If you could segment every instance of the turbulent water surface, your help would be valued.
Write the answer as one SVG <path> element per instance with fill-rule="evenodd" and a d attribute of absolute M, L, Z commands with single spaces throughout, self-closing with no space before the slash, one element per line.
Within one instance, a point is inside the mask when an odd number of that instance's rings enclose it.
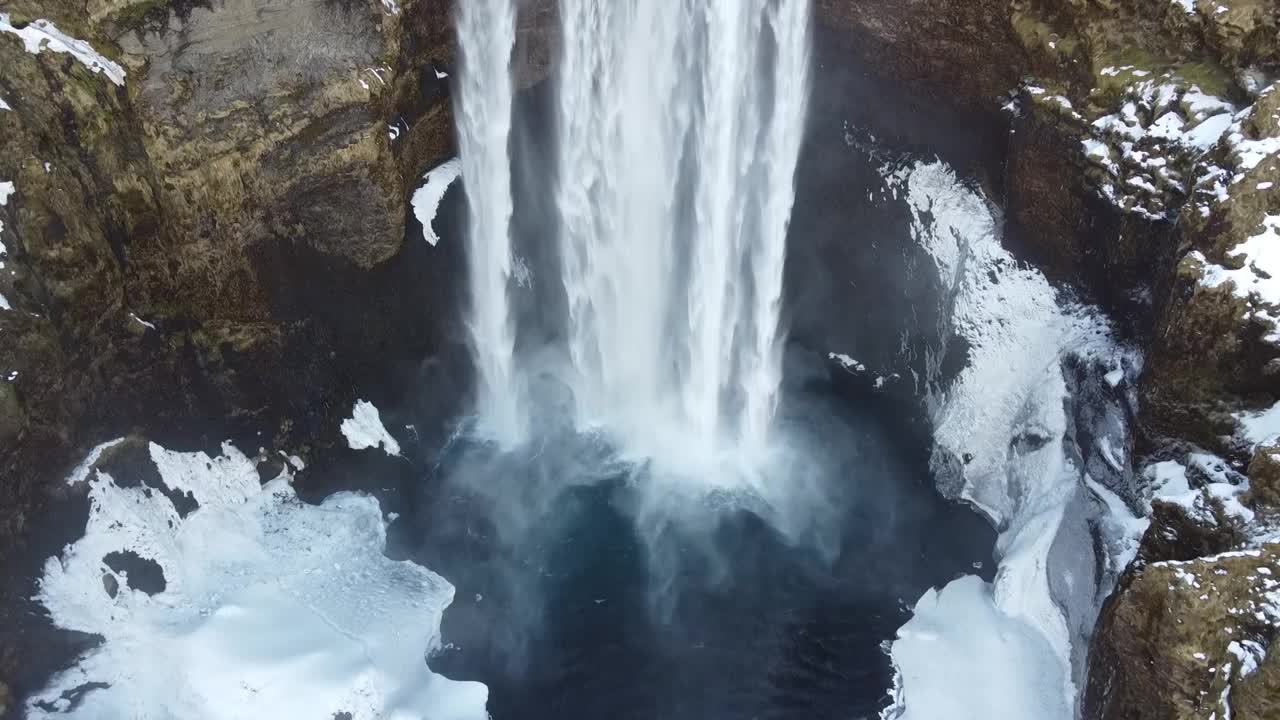
<path fill-rule="evenodd" d="M 430 660 L 432 669 L 456 680 L 480 680 L 489 687 L 489 710 L 496 719 L 603 718 L 698 720 L 873 717 L 887 704 L 894 677 L 883 645 L 909 617 L 909 607 L 926 589 L 968 572 L 990 577 L 992 534 L 982 519 L 937 497 L 930 486 L 925 449 L 905 439 L 901 429 L 844 406 L 824 383 L 786 392 L 778 430 L 796 439 L 814 463 L 774 468 L 779 482 L 796 481 L 827 511 L 805 515 L 815 525 L 797 531 L 758 498 L 714 494 L 653 497 L 654 489 L 665 487 L 652 466 L 622 461 L 606 440 L 574 433 L 554 434 L 511 453 L 460 438 L 444 455 L 413 532 L 422 534 L 420 560 L 454 582 L 458 594 L 443 619 L 444 650 Z"/>

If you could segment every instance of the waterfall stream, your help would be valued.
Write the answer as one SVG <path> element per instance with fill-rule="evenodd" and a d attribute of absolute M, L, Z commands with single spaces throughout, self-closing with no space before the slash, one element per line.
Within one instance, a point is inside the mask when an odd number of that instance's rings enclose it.
<path fill-rule="evenodd" d="M 809 89 L 809 0 L 681 0 L 674 2 L 566 0 L 560 4 L 561 51 L 555 76 L 554 143 L 558 176 L 553 189 L 560 272 L 566 299 L 565 331 L 570 367 L 565 373 L 581 428 L 605 428 L 631 450 L 646 456 L 712 457 L 765 446 L 781 380 L 780 315 L 785 248 Z M 464 57 L 462 150 L 471 201 L 472 325 L 480 377 L 482 419 L 496 427 L 518 428 L 512 404 L 521 363 L 512 343 L 507 283 L 510 273 L 510 166 L 503 154 L 510 127 L 511 83 L 495 66 L 509 39 L 511 0 L 468 2 L 458 25 Z"/>
<path fill-rule="evenodd" d="M 463 70 L 458 88 L 458 142 L 467 192 L 468 216 L 468 270 L 471 295 L 467 320 L 478 379 L 477 403 L 484 430 L 505 444 L 517 440 L 523 432 L 518 408 L 519 396 L 513 392 L 515 351 L 514 330 L 507 288 L 512 274 L 511 231 L 513 203 L 508 145 L 512 124 L 513 90 L 510 63 L 515 40 L 515 11 L 513 0 L 468 0 L 457 5 L 457 35 Z"/>

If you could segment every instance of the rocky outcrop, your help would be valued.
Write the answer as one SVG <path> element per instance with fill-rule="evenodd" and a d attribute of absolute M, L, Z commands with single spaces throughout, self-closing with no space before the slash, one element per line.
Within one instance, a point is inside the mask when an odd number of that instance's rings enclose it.
<path fill-rule="evenodd" d="M 1211 718 L 1261 718 L 1273 716 L 1277 666 L 1275 650 L 1260 659 L 1277 634 L 1271 578 L 1275 557 L 1276 467 L 1270 410 L 1280 398 L 1280 307 L 1269 246 L 1280 241 L 1280 132 L 1275 79 L 1280 69 L 1280 5 L 1252 0 L 1104 0 L 874 3 L 857 0 L 818 1 L 820 22 L 847 33 L 851 50 L 892 76 L 953 105 L 1006 111 L 1010 128 L 1004 177 L 990 183 L 1004 203 L 1008 242 L 1053 278 L 1077 288 L 1110 310 L 1122 330 L 1146 351 L 1139 387 L 1137 496 L 1130 499 L 1151 517 L 1134 562 L 1103 610 L 1094 638 L 1084 718 Z M 1240 617 L 1254 605 L 1267 619 Z"/>
<path fill-rule="evenodd" d="M 21 338 L 0 348 L 5 371 L 16 373 L 5 396 L 22 422 L 6 429 L 19 453 L 41 434 L 66 447 L 85 444 L 84 432 L 105 416 L 126 417 L 150 404 L 176 415 L 200 411 L 257 414 L 268 399 L 248 382 L 254 369 L 270 375 L 270 358 L 285 356 L 295 341 L 324 353 L 328 346 L 303 317 L 291 317 L 273 302 L 276 287 L 307 281 L 334 282 L 314 275 L 320 266 L 361 274 L 384 266 L 403 251 L 407 199 L 420 173 L 448 152 L 447 87 L 438 88 L 433 100 L 444 110 L 420 113 L 418 133 L 442 138 L 404 153 L 394 146 L 397 125 L 407 124 L 396 108 L 390 81 L 417 71 L 401 55 L 401 18 L 415 11 L 412 3 L 392 13 L 379 3 L 271 2 L 265 0 L 227 3 L 97 2 L 85 19 L 71 5 L 15 3 L 5 8 L 15 32 L 0 33 L 0 50 L 8 67 L 0 91 L 12 111 L 0 111 L 10 151 L 0 162 L 0 177 L 15 187 L 5 207 L 8 276 L 1 289 L 14 311 L 0 313 L 6 336 Z M 36 11 L 58 28 L 74 29 L 107 63 L 118 63 L 119 82 L 64 53 L 45 51 L 18 36 Z M 156 403 L 156 385 L 172 388 L 173 394 Z M 281 256 L 302 261 L 288 268 Z M 429 47 L 419 61 L 429 65 Z"/>
<path fill-rule="evenodd" d="M 455 54 L 450 3 L 422 0 L 2 0 L 0 9 L 0 138 L 0 339 L 0 470 L 6 481 L 0 510 L 0 624 L 0 676 L 20 698 L 39 677 L 85 641 L 29 623 L 31 584 L 42 561 L 76 534 L 83 503 L 61 483 L 73 461 L 108 433 L 143 432 L 183 448 L 243 433 L 259 446 L 300 454 L 338 443 L 337 426 L 358 391 L 376 398 L 430 375 L 446 389 L 460 385 L 455 324 L 461 251 L 457 243 L 425 244 L 406 205 L 425 172 L 454 152 L 449 85 Z M 523 6 L 517 64 L 525 85 L 544 78 L 555 41 L 548 3 Z M 459 400 L 460 389 L 429 401 L 443 406 Z"/>
<path fill-rule="evenodd" d="M 1257 446 L 1248 468 L 1248 474 L 1250 482 L 1249 503 L 1265 510 L 1280 511 L 1280 438 L 1273 438 Z"/>
<path fill-rule="evenodd" d="M 1280 555 L 1273 544 L 1265 549 L 1222 554 L 1184 562 L 1158 562 L 1126 580 L 1110 600 L 1097 631 L 1091 664 L 1086 716 L 1102 720 L 1207 720 L 1212 717 L 1269 718 L 1280 712 L 1280 656 L 1267 650 L 1276 635 L 1275 624 L 1280 615 Z"/>
<path fill-rule="evenodd" d="M 1246 478 L 1215 456 L 1193 450 L 1147 466 L 1144 489 L 1151 506 L 1150 521 L 1136 556 L 1103 609 L 1091 643 L 1088 679 L 1084 697 L 1083 716 L 1102 720 L 1234 717 L 1239 718 L 1269 718 L 1276 710 L 1274 691 L 1278 677 L 1272 646 L 1280 630 L 1280 536 L 1274 532 L 1278 505 L 1271 504 L 1274 444 L 1259 450 Z"/>

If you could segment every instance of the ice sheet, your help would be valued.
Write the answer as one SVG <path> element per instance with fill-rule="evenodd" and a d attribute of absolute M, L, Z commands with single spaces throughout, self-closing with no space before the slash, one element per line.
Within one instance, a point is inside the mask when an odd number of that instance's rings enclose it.
<path fill-rule="evenodd" d="M 61 717 L 95 720 L 227 720 L 247 718 L 322 720 L 346 712 L 355 720 L 486 720 L 487 689 L 478 683 L 454 682 L 430 672 L 426 659 L 439 646 L 441 614 L 453 598 L 454 588 L 440 576 L 410 562 L 393 562 L 384 556 L 385 528 L 377 500 L 350 493 L 334 495 L 318 506 L 303 504 L 295 496 L 288 471 L 260 487 L 254 462 L 227 443 L 219 457 L 150 448 L 164 484 L 197 497 L 201 506 L 183 519 L 165 495 L 145 486 L 123 487 L 88 461 L 68 481 L 89 484 L 91 513 L 84 537 L 47 562 L 38 597 L 58 626 L 103 636 L 104 641 L 27 702 L 31 720 Z M 127 574 L 107 567 L 104 556 L 124 550 L 159 564 L 166 586 L 154 596 L 130 587 Z"/>

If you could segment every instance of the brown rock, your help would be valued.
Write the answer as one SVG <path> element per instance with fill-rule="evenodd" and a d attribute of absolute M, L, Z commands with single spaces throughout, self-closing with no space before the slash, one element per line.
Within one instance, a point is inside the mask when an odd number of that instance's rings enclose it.
<path fill-rule="evenodd" d="M 1274 578 L 1280 576 L 1280 553 L 1274 544 L 1261 549 L 1178 563 L 1158 563 L 1134 573 L 1123 581 L 1121 589 L 1105 605 L 1091 646 L 1090 669 L 1084 701 L 1084 716 L 1101 720 L 1182 720 L 1232 717 L 1238 720 L 1261 720 L 1275 718 L 1276 696 L 1267 694 L 1280 680 L 1280 664 L 1270 659 L 1247 675 L 1247 657 L 1255 659 L 1266 650 L 1276 633 L 1266 594 L 1278 586 Z"/>
<path fill-rule="evenodd" d="M 1240 545 L 1246 539 L 1240 522 L 1226 513 L 1221 502 L 1202 492 L 1197 504 L 1198 512 L 1192 512 L 1182 505 L 1156 500 L 1152 505 L 1151 523 L 1140 544 L 1138 558 L 1139 565 L 1170 561 L 1181 562 L 1228 551 Z"/>
<path fill-rule="evenodd" d="M 1248 468 L 1249 485 L 1250 487 L 1248 501 L 1256 511 L 1272 514 L 1280 513 L 1280 439 L 1273 439 L 1258 446 L 1255 450 Z"/>
<path fill-rule="evenodd" d="M 140 304 L 162 308 L 181 297 L 181 311 L 198 317 L 255 321 L 266 319 L 265 297 L 250 259 L 256 244 L 297 241 L 368 267 L 394 255 L 403 239 L 406 188 L 392 158 L 389 123 L 377 102 L 392 78 L 381 13 L 373 3 L 284 2 L 277 0 L 242 0 L 211 8 L 193 7 L 184 21 L 174 14 L 162 31 L 134 30 L 116 37 L 136 75 L 138 116 L 145 151 L 160 176 L 156 189 L 166 232 L 150 242 L 132 242 L 130 253 Z"/>
<path fill-rule="evenodd" d="M 1023 96 L 1024 113 L 1013 122 L 1005 180 L 1007 216 L 1010 224 L 1010 239 L 1027 252 L 1032 260 L 1053 279 L 1084 286 L 1121 320 L 1128 320 L 1141 331 L 1148 327 L 1151 310 L 1145 299 L 1153 287 L 1168 282 L 1167 271 L 1177 250 L 1178 236 L 1171 226 L 1119 210 L 1100 197 L 1089 181 L 1080 145 L 1082 136 L 1079 120 L 1050 101 Z"/>

